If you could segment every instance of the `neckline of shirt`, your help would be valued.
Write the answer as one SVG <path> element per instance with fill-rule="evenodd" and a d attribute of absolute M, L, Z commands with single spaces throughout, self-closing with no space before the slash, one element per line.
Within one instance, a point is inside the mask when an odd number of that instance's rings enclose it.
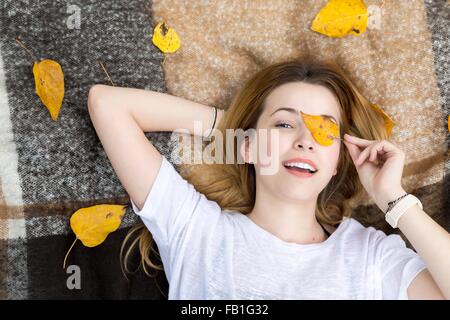
<path fill-rule="evenodd" d="M 258 237 L 267 243 L 267 245 L 274 246 L 283 251 L 291 252 L 295 252 L 309 250 L 320 249 L 328 246 L 336 242 L 336 238 L 341 234 L 348 224 L 351 219 L 346 217 L 344 217 L 340 224 L 332 234 L 324 241 L 319 243 L 301 244 L 293 242 L 288 242 L 281 239 L 258 225 L 252 220 L 244 214 L 239 212 L 234 212 L 243 217 L 239 217 L 244 223 L 247 226 L 253 230 Z"/>

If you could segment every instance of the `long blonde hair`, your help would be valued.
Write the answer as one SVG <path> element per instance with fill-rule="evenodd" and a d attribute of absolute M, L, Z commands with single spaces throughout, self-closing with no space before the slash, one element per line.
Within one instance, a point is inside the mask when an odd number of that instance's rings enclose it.
<path fill-rule="evenodd" d="M 303 58 L 274 64 L 266 67 L 251 77 L 233 99 L 217 127 L 225 138 L 226 129 L 243 129 L 256 128 L 256 124 L 263 110 L 263 101 L 274 89 L 283 84 L 293 82 L 301 82 L 323 86 L 331 91 L 339 102 L 341 117 L 341 138 L 344 132 L 366 139 L 373 140 L 387 139 L 384 120 L 371 106 L 371 102 L 364 98 L 339 65 L 333 62 L 308 56 Z M 256 187 L 254 164 L 240 163 L 228 164 L 225 160 L 221 163 L 190 165 L 180 165 L 180 174 L 189 182 L 194 185 L 196 190 L 202 193 L 209 199 L 218 203 L 222 210 L 231 210 L 247 214 L 251 211 L 255 203 Z M 349 217 L 351 213 L 347 206 L 348 200 L 358 195 L 363 189 L 349 154 L 342 143 L 336 173 L 317 197 L 316 216 L 319 222 L 335 226 L 345 217 Z M 140 231 L 127 250 L 122 264 L 125 271 L 129 272 L 127 262 L 130 253 L 137 245 L 141 254 L 141 266 L 149 276 L 148 267 L 162 271 L 162 265 L 155 265 L 150 258 L 150 252 L 156 252 L 153 247 L 154 242 L 150 233 L 141 223 L 132 229 L 123 242 L 121 253 L 121 259 L 125 245 L 136 232 Z M 239 146 L 233 141 L 234 156 L 238 154 Z M 228 150 L 226 144 L 231 142 L 223 140 L 223 150 Z"/>

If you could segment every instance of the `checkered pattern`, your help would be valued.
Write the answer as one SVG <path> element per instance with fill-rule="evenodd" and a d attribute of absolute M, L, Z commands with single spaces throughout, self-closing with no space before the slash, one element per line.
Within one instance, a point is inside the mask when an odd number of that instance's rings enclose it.
<path fill-rule="evenodd" d="M 120 230 L 110 235 L 104 244 L 95 248 L 87 248 L 78 242 L 66 263 L 80 265 L 82 290 L 69 290 L 66 285 L 68 275 L 62 267 L 64 257 L 75 237 L 69 227 L 69 216 L 79 208 L 103 203 L 130 204 L 128 196 L 116 176 L 93 128 L 87 109 L 87 96 L 90 86 L 95 83 L 109 83 L 96 59 L 102 60 L 116 85 L 164 91 L 165 85 L 161 64 L 163 56 L 151 41 L 153 22 L 150 12 L 151 2 L 138 0 L 128 1 L 74 1 L 2 1 L 0 16 L 1 25 L 0 72 L 0 299 L 65 298 L 138 298 L 163 299 L 158 286 L 167 291 L 167 281 L 163 273 L 159 273 L 158 283 L 139 272 L 127 282 L 120 271 L 119 256 L 120 245 L 128 228 L 138 220 L 129 206 Z M 14 40 L 18 35 L 39 59 L 49 58 L 58 61 L 65 72 L 65 97 L 57 122 L 53 121 L 35 93 L 31 58 Z M 165 156 L 171 152 L 168 133 L 146 133 L 148 137 Z M 68 9 L 70 5 L 76 5 L 80 14 L 80 28 L 69 28 L 67 22 L 74 11 Z"/>

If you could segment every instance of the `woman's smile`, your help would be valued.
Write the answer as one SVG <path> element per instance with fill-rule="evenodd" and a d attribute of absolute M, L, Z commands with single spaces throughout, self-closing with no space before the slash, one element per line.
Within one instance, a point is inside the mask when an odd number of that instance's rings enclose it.
<path fill-rule="evenodd" d="M 294 167 L 288 168 L 290 167 L 283 166 L 289 173 L 296 176 L 300 178 L 311 178 L 315 173 L 310 172 L 305 169 L 302 169 Z"/>

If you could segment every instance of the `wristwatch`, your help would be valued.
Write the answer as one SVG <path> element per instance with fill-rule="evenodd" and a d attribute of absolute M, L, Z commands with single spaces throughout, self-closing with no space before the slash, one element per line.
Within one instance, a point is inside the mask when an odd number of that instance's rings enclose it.
<path fill-rule="evenodd" d="M 386 221 L 394 228 L 397 228 L 398 222 L 400 218 L 409 208 L 417 203 L 422 210 L 423 208 L 421 201 L 418 198 L 411 194 L 407 194 L 403 196 L 399 199 L 399 200 L 393 207 L 389 208 L 388 209 L 385 216 Z"/>

